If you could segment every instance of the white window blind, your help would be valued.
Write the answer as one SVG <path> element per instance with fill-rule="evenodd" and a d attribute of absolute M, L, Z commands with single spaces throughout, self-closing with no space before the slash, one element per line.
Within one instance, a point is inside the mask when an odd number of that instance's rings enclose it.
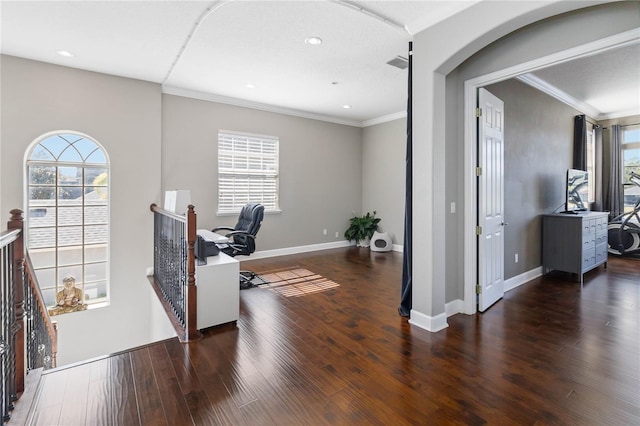
<path fill-rule="evenodd" d="M 266 211 L 275 211 L 279 210 L 278 201 L 278 150 L 279 141 L 277 137 L 238 134 L 229 132 L 218 132 L 218 213 L 238 213 L 246 203 L 260 203 L 264 205 Z"/>

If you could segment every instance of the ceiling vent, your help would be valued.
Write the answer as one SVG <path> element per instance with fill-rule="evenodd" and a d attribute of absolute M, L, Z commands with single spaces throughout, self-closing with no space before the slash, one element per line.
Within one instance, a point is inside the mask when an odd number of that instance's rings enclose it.
<path fill-rule="evenodd" d="M 407 68 L 408 68 L 408 60 L 405 58 L 401 56 L 396 56 L 395 58 L 387 62 L 387 64 L 398 68 L 403 70 Z"/>

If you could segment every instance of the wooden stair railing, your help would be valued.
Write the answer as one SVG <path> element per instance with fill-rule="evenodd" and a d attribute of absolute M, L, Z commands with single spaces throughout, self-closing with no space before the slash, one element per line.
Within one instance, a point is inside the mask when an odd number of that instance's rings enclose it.
<path fill-rule="evenodd" d="M 49 346 L 54 350 L 51 354 L 51 367 L 55 366 L 57 342 L 57 333 L 47 334 L 45 338 L 41 338 L 41 329 L 32 328 L 39 318 L 46 324 L 44 328 L 55 330 L 46 310 L 39 287 L 29 276 L 34 276 L 29 260 L 27 269 L 31 272 L 25 272 L 24 219 L 22 210 L 13 209 L 5 232 L 0 233 L 0 354 L 1 390 L 0 413 L 3 422 L 9 421 L 15 403 L 25 390 L 25 373 L 27 369 L 38 368 L 26 360 L 25 347 L 25 337 L 27 337 L 27 347 L 30 340 L 39 339 L 41 345 L 49 339 Z M 37 313 L 32 309 L 27 310 L 25 331 L 25 294 L 27 294 L 29 307 L 37 305 Z M 32 297 L 33 292 L 39 296 Z M 47 368 L 46 364 L 41 366 Z"/>
<path fill-rule="evenodd" d="M 151 204 L 150 209 L 154 214 L 154 255 L 153 276 L 150 281 L 181 342 L 187 342 L 200 339 L 202 335 L 197 329 L 197 291 L 195 273 L 196 214 L 193 205 L 189 205 L 185 217 L 161 208 L 155 204 Z"/>
<path fill-rule="evenodd" d="M 51 320 L 28 252 L 27 251 L 25 263 L 25 302 L 26 324 L 27 335 L 26 338 L 26 351 L 27 371 L 39 368 L 46 370 L 57 366 L 57 321 Z"/>

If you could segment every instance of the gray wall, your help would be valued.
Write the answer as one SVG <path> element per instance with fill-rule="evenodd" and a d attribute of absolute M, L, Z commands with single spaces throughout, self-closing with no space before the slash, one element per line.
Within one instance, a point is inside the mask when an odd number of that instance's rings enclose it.
<path fill-rule="evenodd" d="M 363 177 L 362 208 L 363 212 L 375 210 L 380 218 L 379 229 L 390 234 L 393 243 L 397 245 L 403 245 L 405 192 L 406 134 L 406 119 L 401 119 L 363 128 Z"/>
<path fill-rule="evenodd" d="M 333 242 L 344 241 L 343 235 L 353 211 L 359 214 L 362 207 L 362 132 L 360 128 L 250 109 L 172 95 L 162 95 L 162 189 L 189 189 L 198 215 L 198 227 L 210 229 L 219 225 L 234 225 L 238 215 L 217 216 L 217 132 L 223 130 L 275 136 L 279 137 L 280 169 L 279 184 L 281 213 L 266 215 L 256 243 L 259 251 Z M 327 229 L 327 235 L 323 235 L 323 229 Z"/>
<path fill-rule="evenodd" d="M 598 2 L 480 2 L 446 20 L 415 35 L 413 57 L 414 167 L 419 164 L 424 168 L 414 173 L 414 218 L 419 211 L 424 220 L 414 224 L 413 277 L 413 300 L 412 323 L 435 331 L 447 325 L 442 319 L 446 302 L 464 298 L 464 288 L 474 283 L 473 273 L 467 266 L 472 263 L 471 252 L 460 239 L 448 238 L 447 231 L 453 228 L 463 230 L 464 216 L 474 209 L 464 197 L 464 167 L 462 153 L 465 146 L 463 136 L 463 82 L 467 80 L 638 27 L 640 22 L 640 9 L 637 2 L 608 3 L 591 8 L 580 9 Z M 456 201 L 458 214 L 450 214 L 450 201 Z M 464 312 L 474 312 L 472 304 L 464 303 Z M 447 176 L 446 189 L 441 186 L 440 177 Z M 448 81 L 448 75 L 457 81 Z M 467 295 L 470 302 L 474 295 Z M 464 269 L 462 276 L 458 271 Z"/>
<path fill-rule="evenodd" d="M 509 224 L 505 229 L 504 260 L 505 280 L 541 266 L 541 214 L 564 210 L 566 170 L 572 166 L 574 116 L 582 113 L 561 102 L 515 79 L 504 81 L 485 88 L 504 101 L 505 111 L 505 140 L 504 149 L 505 219 Z M 519 254 L 519 262 L 515 263 L 515 253 Z"/>
<path fill-rule="evenodd" d="M 621 2 L 587 8 L 567 13 L 536 22 L 496 41 L 473 55 L 447 76 L 447 100 L 455 99 L 455 106 L 447 104 L 446 131 L 447 169 L 461 170 L 464 166 L 462 155 L 453 154 L 460 153 L 464 144 L 462 129 L 464 125 L 463 109 L 464 81 L 567 48 L 593 41 L 638 27 L 640 23 L 640 8 L 637 2 Z M 511 245 L 505 239 L 505 278 L 509 278 L 541 265 L 534 260 L 540 256 L 538 243 L 529 249 L 520 248 L 516 245 Z M 454 256 L 447 259 L 447 276 L 454 276 L 459 268 L 459 260 L 463 255 L 463 243 L 456 248 Z M 447 302 L 464 296 L 462 280 L 455 282 L 448 281 L 447 294 Z M 551 199 L 557 199 L 557 204 L 549 209 L 554 210 L 562 201 L 562 188 L 558 188 L 559 194 L 538 194 L 540 204 L 555 202 Z M 458 197 L 462 194 L 461 175 L 447 173 L 449 189 L 459 188 Z M 447 221 L 447 230 L 452 226 L 449 222 L 454 221 L 456 227 L 463 228 L 463 215 L 449 215 Z M 532 140 L 532 153 L 538 147 L 545 147 L 543 140 L 551 135 L 540 134 Z M 532 242 L 538 226 L 535 223 L 526 229 L 526 238 Z M 517 190 L 506 179 L 505 196 L 512 197 Z M 510 241 L 517 232 L 509 228 L 504 236 Z M 520 262 L 516 265 L 514 261 L 515 250 L 519 250 Z M 514 215 L 506 211 L 508 223 L 512 224 Z M 505 116 L 508 121 L 511 110 L 506 110 Z M 550 186 L 540 182 L 541 188 Z M 539 118 L 539 112 L 530 111 Z M 572 128 L 568 140 L 572 140 Z M 467 201 L 459 199 L 461 204 Z M 551 197 L 547 202 L 544 197 Z M 454 163 L 449 162 L 455 157 Z"/>
<path fill-rule="evenodd" d="M 149 210 L 149 204 L 160 197 L 160 86 L 155 84 L 84 71 L 2 55 L 1 144 L 2 182 L 1 193 L 2 205 L 4 209 L 23 208 L 23 169 L 25 152 L 34 140 L 45 133 L 60 130 L 71 130 L 84 133 L 96 139 L 109 153 L 111 169 L 110 217 L 111 255 L 110 280 L 111 306 L 57 317 L 59 328 L 60 365 L 148 343 L 151 339 L 151 301 L 148 296 L 150 287 L 146 277 L 146 267 L 152 265 L 153 217 Z M 0 214 L 5 224 L 9 213 L 3 210 Z"/>

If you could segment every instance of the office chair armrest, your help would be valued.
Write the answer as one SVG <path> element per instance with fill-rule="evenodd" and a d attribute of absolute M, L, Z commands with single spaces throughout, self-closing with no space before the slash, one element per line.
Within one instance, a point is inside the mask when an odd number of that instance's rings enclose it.
<path fill-rule="evenodd" d="M 232 237 L 236 235 L 249 237 L 255 241 L 255 236 L 251 234 L 244 231 L 234 231 L 224 235 L 227 237 Z"/>
<path fill-rule="evenodd" d="M 234 228 L 230 227 L 222 226 L 221 227 L 217 227 L 213 229 L 212 228 L 212 232 L 216 233 L 220 230 L 230 231 L 234 231 Z M 224 235 L 228 237 L 230 235 Z"/>

